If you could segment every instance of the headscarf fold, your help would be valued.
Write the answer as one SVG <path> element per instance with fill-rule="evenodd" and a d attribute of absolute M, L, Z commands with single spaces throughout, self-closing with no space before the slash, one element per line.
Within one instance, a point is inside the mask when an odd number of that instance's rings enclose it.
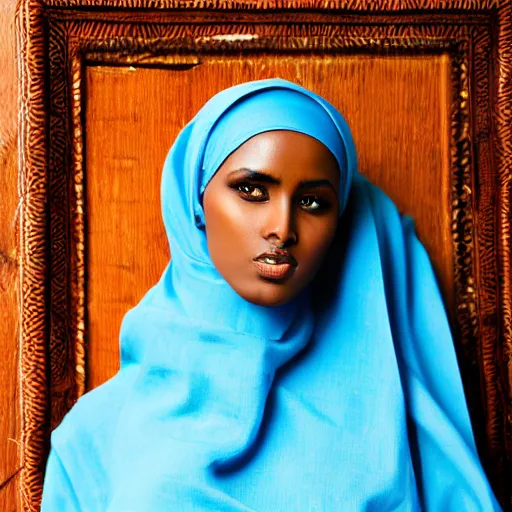
<path fill-rule="evenodd" d="M 357 172 L 356 154 L 350 130 L 339 112 L 322 97 L 281 78 L 239 84 L 214 96 L 179 134 L 165 161 L 162 183 L 163 217 L 173 256 L 160 280 L 124 318 L 121 330 L 121 370 L 108 382 L 82 397 L 53 434 L 43 499 L 43 512 L 58 510 L 109 511 L 230 511 L 287 512 L 291 511 L 500 510 L 478 460 L 448 324 L 432 268 L 409 219 L 401 216 L 387 196 Z M 248 303 L 234 292 L 213 265 L 207 249 L 201 193 L 225 158 L 251 136 L 275 129 L 290 129 L 316 138 L 332 151 L 340 166 L 340 217 L 338 234 L 316 281 L 289 303 L 275 308 Z"/>

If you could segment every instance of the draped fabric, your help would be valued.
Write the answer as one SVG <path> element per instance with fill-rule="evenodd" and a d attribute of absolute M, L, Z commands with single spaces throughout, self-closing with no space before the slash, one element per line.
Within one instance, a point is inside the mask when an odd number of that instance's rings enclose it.
<path fill-rule="evenodd" d="M 121 370 L 110 380 L 81 398 L 53 433 L 43 492 L 42 511 L 223 511 L 227 512 L 352 511 L 491 511 L 499 509 L 478 459 L 447 318 L 429 259 L 417 238 L 410 218 L 401 216 L 388 196 L 358 173 L 355 150 L 348 126 L 336 109 L 314 93 L 283 79 L 250 82 L 225 90 L 212 98 L 180 133 L 165 162 L 162 183 L 163 217 L 173 256 L 159 281 L 124 318 L 120 332 Z M 248 303 L 234 292 L 213 265 L 207 251 L 201 193 L 226 155 L 253 135 L 272 129 L 292 129 L 316 137 L 332 151 L 341 167 L 340 218 L 336 237 L 317 279 L 295 299 L 284 306 L 264 307 Z M 248 124 L 235 133 L 229 117 L 235 110 L 248 115 Z M 274 105 L 251 111 L 251 102 L 259 96 Z M 307 102 L 311 115 L 297 115 Z"/>

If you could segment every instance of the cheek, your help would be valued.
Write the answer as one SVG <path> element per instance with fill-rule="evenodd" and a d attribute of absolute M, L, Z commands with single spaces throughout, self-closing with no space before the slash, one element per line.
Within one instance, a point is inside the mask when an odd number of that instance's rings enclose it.
<path fill-rule="evenodd" d="M 314 274 L 320 267 L 333 240 L 336 231 L 337 219 L 330 219 L 329 222 L 311 224 L 304 232 L 302 239 L 302 256 L 303 260 L 307 265 L 307 272 Z"/>
<path fill-rule="evenodd" d="M 253 228 L 251 220 L 240 206 L 239 201 L 233 200 L 228 196 L 225 200 L 212 202 L 211 204 L 205 204 L 206 233 L 208 246 L 212 259 L 216 266 L 229 267 L 242 259 L 239 257 L 247 252 L 246 246 L 250 237 L 250 233 Z"/>

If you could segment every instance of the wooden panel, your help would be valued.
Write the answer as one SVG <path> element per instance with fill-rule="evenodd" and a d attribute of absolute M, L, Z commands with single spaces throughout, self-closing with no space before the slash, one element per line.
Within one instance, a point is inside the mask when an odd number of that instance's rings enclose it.
<path fill-rule="evenodd" d="M 19 497 L 20 489 L 20 476 L 18 471 L 9 478 L 9 479 L 5 481 L 0 489 L 0 510 L 3 512 L 17 512 L 22 510 L 20 503 Z"/>
<path fill-rule="evenodd" d="M 18 487 L 19 480 L 16 476 L 21 464 L 20 455 L 21 429 L 18 362 L 19 358 L 19 339 L 18 320 L 19 316 L 18 237 L 18 175 L 17 112 L 18 104 L 17 89 L 15 16 L 16 0 L 3 0 L 0 6 L 0 67 L 1 71 L 0 90 L 0 277 L 0 465 L 0 510 L 8 512 L 19 510 Z"/>
<path fill-rule="evenodd" d="M 445 55 L 418 57 L 381 57 L 360 55 L 333 57 L 289 57 L 213 58 L 187 70 L 166 70 L 100 66 L 87 68 L 86 160 L 88 275 L 88 388 L 96 387 L 118 370 L 118 334 L 122 317 L 158 279 L 169 257 L 160 211 L 159 185 L 164 158 L 179 131 L 209 97 L 228 86 L 248 80 L 278 76 L 295 81 L 317 92 L 333 103 L 345 116 L 354 133 L 361 171 L 390 194 L 401 210 L 414 215 L 419 233 L 433 260 L 450 304 L 453 296 L 452 241 L 450 229 L 450 173 L 448 156 L 449 60 Z"/>

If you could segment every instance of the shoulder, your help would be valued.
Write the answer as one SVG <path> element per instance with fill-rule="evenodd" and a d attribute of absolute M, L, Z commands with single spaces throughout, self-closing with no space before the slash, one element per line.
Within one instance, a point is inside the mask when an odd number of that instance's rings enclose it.
<path fill-rule="evenodd" d="M 53 432 L 51 438 L 51 451 L 46 470 L 43 500 L 46 504 L 66 503 L 65 507 L 46 506 L 46 510 L 104 510 L 108 502 L 110 490 L 109 469 L 111 448 L 122 408 L 137 376 L 137 367 L 133 366 L 124 369 L 110 380 L 81 397 L 64 418 L 60 425 Z M 73 508 L 68 504 L 72 502 L 78 504 Z"/>
<path fill-rule="evenodd" d="M 52 433 L 51 438 L 52 448 L 57 451 L 64 464 L 68 458 L 89 464 L 89 459 L 94 459 L 102 465 L 108 447 L 113 436 L 119 414 L 134 379 L 134 367 L 122 371 L 105 383 L 82 396 L 66 415 L 61 423 Z"/>

